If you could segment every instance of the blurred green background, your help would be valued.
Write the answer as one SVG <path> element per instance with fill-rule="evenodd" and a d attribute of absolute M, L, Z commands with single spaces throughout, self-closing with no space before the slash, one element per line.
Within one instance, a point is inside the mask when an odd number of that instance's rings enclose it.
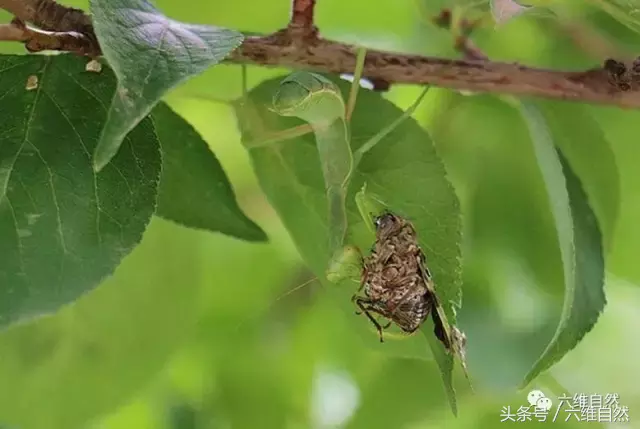
<path fill-rule="evenodd" d="M 285 292 L 311 279 L 284 228 L 262 194 L 239 136 L 233 110 L 226 102 L 242 95 L 239 66 L 225 65 L 213 69 L 175 90 L 166 100 L 200 132 L 224 165 L 244 210 L 267 231 L 270 243 L 252 244 L 216 234 L 195 231 L 155 218 L 140 245 L 101 287 L 55 315 L 18 326 L 0 334 L 0 421 L 12 428 L 188 429 L 215 428 L 491 428 L 506 424 L 618 427 L 610 424 L 563 422 L 500 423 L 501 408 L 525 406 L 528 389 L 517 393 L 516 387 L 552 336 L 562 303 L 562 274 L 549 214 L 534 204 L 544 198 L 533 158 L 525 156 L 519 145 L 525 130 L 513 120 L 513 110 L 493 99 L 465 97 L 446 90 L 432 90 L 415 116 L 432 134 L 462 202 L 465 226 L 463 307 L 458 318 L 468 338 L 468 358 L 475 394 L 457 373 L 460 416 L 452 417 L 435 365 L 408 359 L 391 359 L 374 352 L 349 330 L 352 314 L 342 314 L 315 281 L 279 300 Z M 534 384 L 553 399 L 562 394 L 618 393 L 621 405 L 628 406 L 631 422 L 621 427 L 640 427 L 640 335 L 636 334 L 640 323 L 640 183 L 639 112 L 588 106 L 614 152 L 620 183 L 620 202 L 617 219 L 606 219 L 603 227 L 607 246 L 607 306 L 596 327 L 577 348 Z M 601 2 L 563 1 L 554 4 L 558 19 L 536 12 L 478 30 L 474 41 L 493 59 L 554 68 L 584 68 L 598 65 L 609 50 L 640 54 L 640 35 L 599 9 Z M 454 57 L 451 36 L 428 21 L 450 2 L 423 0 L 323 0 L 318 2 L 316 23 L 326 37 L 376 48 Z M 286 26 L 291 1 L 161 0 L 157 6 L 174 19 L 267 33 Z M 589 136 L 567 128 L 566 138 L 581 138 L 576 144 L 596 170 L 600 163 Z M 396 85 L 385 96 L 403 108 L 411 104 L 421 89 Z M 250 86 L 287 70 L 248 68 Z M 22 52 L 20 45 L 0 44 L 1 53 Z M 631 15 L 638 10 L 630 1 L 624 10 Z M 86 1 L 64 2 L 87 8 Z"/>

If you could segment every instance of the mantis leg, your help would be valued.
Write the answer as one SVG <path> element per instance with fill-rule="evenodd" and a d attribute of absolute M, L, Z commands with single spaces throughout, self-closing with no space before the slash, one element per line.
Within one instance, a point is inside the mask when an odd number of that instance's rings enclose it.
<path fill-rule="evenodd" d="M 372 235 L 375 235 L 375 225 L 374 221 L 376 217 L 388 210 L 387 205 L 378 197 L 366 191 L 366 181 L 355 197 L 355 202 L 361 217 L 365 223 L 367 228 Z"/>

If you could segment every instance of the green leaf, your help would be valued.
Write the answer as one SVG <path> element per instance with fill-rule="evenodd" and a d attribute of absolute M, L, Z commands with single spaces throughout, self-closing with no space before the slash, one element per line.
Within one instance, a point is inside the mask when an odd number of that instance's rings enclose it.
<path fill-rule="evenodd" d="M 459 203 L 429 136 L 413 119 L 408 119 L 365 155 L 354 173 L 347 196 L 349 228 L 347 240 L 366 252 L 372 245 L 370 234 L 356 207 L 355 196 L 366 180 L 367 190 L 378 196 L 395 212 L 408 218 L 414 223 L 440 298 L 451 323 L 455 324 L 454 305 L 459 305 L 461 293 L 461 224 Z M 408 336 L 387 334 L 384 343 L 380 344 L 375 330 L 365 317 L 354 315 L 355 309 L 350 299 L 358 285 L 354 282 L 342 282 L 336 285 L 324 281 L 325 271 L 331 258 L 328 240 L 327 202 L 318 154 L 312 133 L 298 138 L 251 150 L 251 157 L 262 188 L 291 235 L 302 257 L 327 289 L 333 293 L 337 303 L 352 321 L 353 329 L 360 331 L 364 342 L 380 352 L 395 356 L 430 359 L 428 336 L 433 336 L 433 325 L 429 320 L 424 326 L 425 335 Z M 267 135 L 303 124 L 299 119 L 280 117 L 267 109 L 282 77 L 263 83 L 250 92 L 248 102 L 237 106 L 244 142 L 259 141 Z M 375 92 L 361 90 L 351 123 L 352 145 L 355 149 L 379 132 L 381 128 L 402 114 L 401 110 Z M 441 367 L 447 391 L 451 393 L 451 356 L 443 356 L 446 364 Z M 338 86 L 345 97 L 350 85 L 341 81 Z M 432 350 L 437 354 L 445 352 L 439 343 Z M 456 399 L 449 397 L 453 405 Z"/>
<path fill-rule="evenodd" d="M 555 330 L 563 299 L 563 280 L 554 222 L 550 213 L 548 199 L 535 157 L 526 125 L 519 112 L 496 97 L 490 95 L 464 96 L 444 92 L 447 98 L 439 97 L 431 101 L 438 111 L 430 130 L 461 200 L 464 216 L 464 308 L 459 314 L 459 325 L 468 336 L 468 362 L 473 374 L 473 384 L 479 389 L 515 390 L 524 376 L 544 349 Z M 540 295 L 545 305 L 540 305 Z"/>
<path fill-rule="evenodd" d="M 267 237 L 263 230 L 245 215 L 239 207 L 232 187 L 221 165 L 206 143 L 191 125 L 164 103 L 160 103 L 153 111 L 152 117 L 157 136 L 161 143 L 163 156 L 162 175 L 159 189 L 157 214 L 165 218 L 189 227 L 223 233 L 232 236 L 250 241 L 265 241 Z"/>
<path fill-rule="evenodd" d="M 543 118 L 555 144 L 568 161 L 572 169 L 579 178 L 589 199 L 590 204 L 598 219 L 603 236 L 606 251 L 611 248 L 611 242 L 615 232 L 620 211 L 620 181 L 616 159 L 611 146 L 603 131 L 588 108 L 579 104 L 542 100 L 535 100 L 535 106 Z"/>
<path fill-rule="evenodd" d="M 530 131 L 539 167 L 545 184 L 557 230 L 564 276 L 565 290 L 564 303 L 558 327 L 548 346 L 525 377 L 522 386 L 526 386 L 542 372 L 549 368 L 577 345 L 587 332 L 593 328 L 606 303 L 604 292 L 604 261 L 601 235 L 598 223 L 579 180 L 562 154 L 556 148 L 544 118 L 533 104 L 522 102 L 521 112 L 526 121 Z"/>
<path fill-rule="evenodd" d="M 118 87 L 113 99 L 107 120 L 94 155 L 95 167 L 98 171 L 106 165 L 117 152 L 124 138 L 138 122 L 148 114 L 165 93 L 193 76 L 220 62 L 243 41 L 243 35 L 235 31 L 210 26 L 186 24 L 172 20 L 163 15 L 147 0 L 90 0 L 95 30 L 104 55 L 118 78 Z"/>
<path fill-rule="evenodd" d="M 85 71 L 86 60 L 72 55 L 39 56 L 0 56 L 0 97 L 4 106 L 12 106 L 2 114 L 0 129 L 0 256 L 0 326 L 22 319 L 53 311 L 97 286 L 139 242 L 154 211 L 161 164 L 159 145 L 150 120 L 143 120 L 124 141 L 123 148 L 110 166 L 97 175 L 92 169 L 91 156 L 106 118 L 107 108 L 116 86 L 115 76 L 107 69 L 98 74 Z M 37 89 L 27 90 L 25 85 L 29 76 L 38 77 Z"/>

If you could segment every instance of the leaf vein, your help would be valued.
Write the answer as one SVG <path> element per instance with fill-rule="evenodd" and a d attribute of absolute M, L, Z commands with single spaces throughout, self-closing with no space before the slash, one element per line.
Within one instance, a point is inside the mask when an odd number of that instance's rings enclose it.
<path fill-rule="evenodd" d="M 160 53 L 163 53 L 162 48 L 164 44 L 166 35 L 169 29 L 170 25 L 167 21 L 164 26 L 162 33 L 159 38 L 159 44 L 155 49 L 159 54 L 155 56 L 154 61 L 150 66 L 147 74 L 143 80 L 141 87 L 143 90 L 147 85 L 150 78 L 152 74 L 155 69 L 159 59 L 161 57 Z"/>
<path fill-rule="evenodd" d="M 104 111 L 106 112 L 107 111 L 107 107 L 101 99 L 95 95 L 92 91 L 87 88 L 70 73 L 66 70 L 62 68 L 57 68 L 65 74 L 79 86 L 77 87 L 79 87 L 86 92 L 102 106 Z"/>
<path fill-rule="evenodd" d="M 14 207 L 8 195 L 3 199 L 5 199 L 9 208 L 11 212 L 14 223 L 16 233 L 17 241 L 18 253 L 18 257 L 20 264 L 20 273 L 26 275 L 24 260 L 24 255 L 23 257 L 24 250 L 21 236 L 19 232 L 20 229 Z"/>
<path fill-rule="evenodd" d="M 91 155 L 84 140 L 71 120 L 61 107 L 56 101 L 52 95 L 45 91 L 43 92 L 51 101 L 68 124 L 76 136 L 90 164 L 91 162 Z M 94 194 L 94 201 L 93 201 L 96 211 L 96 218 L 95 222 L 98 245 L 101 246 L 100 219 L 100 212 L 98 209 L 99 203 L 97 177 L 96 173 L 91 172 Z M 116 168 L 118 172 L 120 171 Z"/>
<path fill-rule="evenodd" d="M 60 207 L 54 181 L 54 175 L 52 170 L 47 162 L 43 156 L 40 150 L 33 142 L 29 141 L 29 143 L 34 149 L 38 156 L 41 160 L 47 171 L 49 175 L 49 183 L 52 194 L 52 197 L 55 208 L 57 225 L 57 230 L 60 240 L 60 244 L 63 251 L 66 255 L 71 253 L 67 250 L 63 231 Z"/>

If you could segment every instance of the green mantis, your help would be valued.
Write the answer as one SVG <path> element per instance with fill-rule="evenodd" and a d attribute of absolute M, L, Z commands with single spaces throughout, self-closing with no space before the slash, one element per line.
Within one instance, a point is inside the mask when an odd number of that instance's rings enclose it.
<path fill-rule="evenodd" d="M 358 279 L 362 270 L 367 266 L 358 248 L 352 245 L 344 245 L 348 226 L 346 208 L 346 200 L 349 183 L 355 169 L 368 151 L 372 149 L 392 130 L 412 114 L 424 97 L 428 89 L 424 90 L 411 107 L 391 124 L 353 151 L 348 120 L 354 107 L 366 53 L 362 48 L 359 53 L 353 84 L 347 105 L 343 100 L 339 90 L 334 83 L 321 75 L 305 72 L 295 72 L 284 79 L 274 97 L 272 110 L 282 116 L 295 116 L 307 122 L 313 130 L 323 175 L 328 206 L 329 246 L 332 256 L 326 271 L 326 278 L 334 284 L 346 278 Z M 450 327 L 436 295 L 432 280 L 427 268 L 423 266 L 425 288 L 432 301 L 428 305 L 436 322 L 436 334 L 448 350 L 463 354 L 464 340 L 460 332 Z M 387 205 L 379 198 L 366 192 L 366 182 L 361 191 L 356 194 L 356 205 L 370 233 L 377 234 L 374 227 L 382 213 L 390 212 Z M 353 300 L 377 327 L 382 342 L 381 326 L 362 305 L 364 298 L 354 295 Z M 370 304 L 371 310 L 383 314 L 379 305 Z M 394 314 L 386 313 L 393 320 Z"/>
<path fill-rule="evenodd" d="M 426 87 L 413 104 L 399 117 L 363 144 L 356 151 L 352 150 L 349 120 L 354 108 L 366 54 L 365 49 L 359 49 L 354 79 L 347 104 L 343 100 L 340 91 L 333 82 L 321 75 L 307 72 L 295 72 L 285 78 L 274 95 L 271 110 L 280 115 L 297 117 L 308 123 L 314 133 L 318 155 L 322 170 L 328 207 L 329 248 L 332 256 L 326 269 L 326 278 L 334 284 L 346 278 L 358 278 L 358 271 L 362 269 L 363 260 L 359 249 L 351 245 L 344 246 L 348 227 L 346 207 L 347 192 L 353 173 L 367 152 L 371 150 L 403 121 L 410 117 L 427 93 Z M 356 194 L 356 205 L 370 233 L 375 234 L 374 217 L 387 210 L 385 202 L 366 192 L 366 182 L 364 188 Z M 448 327 L 446 337 L 450 337 Z"/>
<path fill-rule="evenodd" d="M 452 384 L 453 357 L 434 334 L 430 319 L 425 321 L 426 329 L 419 329 L 420 335 L 403 335 L 393 327 L 384 333 L 385 345 L 381 346 L 374 341 L 376 331 L 365 316 L 352 316 L 361 309 L 349 300 L 356 291 L 363 269 L 363 258 L 359 249 L 369 249 L 376 237 L 376 227 L 372 220 L 385 208 L 415 222 L 421 246 L 429 258 L 435 286 L 448 319 L 453 321 L 460 296 L 460 240 L 461 226 L 458 201 L 429 135 L 411 116 L 427 93 L 426 88 L 407 110 L 400 109 L 374 92 L 357 92 L 365 53 L 361 49 L 352 88 L 314 73 L 296 72 L 284 78 L 273 79 L 256 86 L 237 106 L 240 129 L 262 189 L 292 238 L 300 255 L 329 293 L 335 297 L 337 306 L 351 315 L 354 331 L 362 334 L 366 345 L 386 354 L 429 360 L 429 348 L 440 369 L 446 391 L 455 409 L 455 399 Z M 371 314 L 376 304 L 359 299 Z M 360 101 L 354 110 L 356 95 Z"/>
<path fill-rule="evenodd" d="M 342 247 L 347 232 L 346 197 L 348 184 L 354 167 L 354 163 L 349 141 L 349 131 L 347 126 L 345 105 L 335 85 L 323 76 L 299 71 L 287 77 L 274 97 L 274 112 L 284 116 L 297 116 L 310 124 L 316 137 L 318 153 L 323 172 L 329 209 L 330 248 L 335 251 Z"/>
<path fill-rule="evenodd" d="M 400 123 L 413 113 L 429 90 L 426 88 L 411 107 L 402 115 L 352 153 L 350 138 L 349 119 L 354 108 L 366 54 L 366 49 L 360 49 L 358 54 L 354 80 L 348 103 L 345 105 L 339 90 L 334 83 L 320 75 L 307 72 L 295 72 L 282 81 L 279 91 L 273 97 L 273 111 L 283 116 L 295 116 L 309 123 L 315 135 L 319 157 L 323 172 L 329 209 L 330 248 L 335 258 L 341 258 L 347 229 L 346 202 L 347 189 L 353 172 L 364 156 Z"/>

